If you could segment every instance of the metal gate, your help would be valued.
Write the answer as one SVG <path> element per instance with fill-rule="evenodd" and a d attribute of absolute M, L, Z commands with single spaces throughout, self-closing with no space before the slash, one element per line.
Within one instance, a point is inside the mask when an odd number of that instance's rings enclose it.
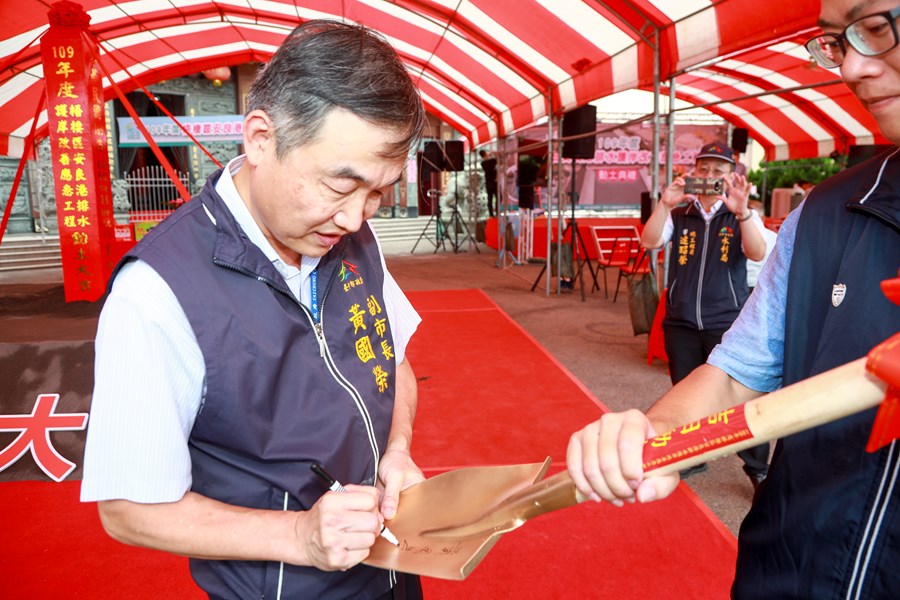
<path fill-rule="evenodd" d="M 149 165 L 125 174 L 125 179 L 128 183 L 128 198 L 130 205 L 130 218 L 131 222 L 140 221 L 152 221 L 159 222 L 172 213 L 182 199 L 177 188 L 161 165 Z M 182 184 L 187 188 L 189 184 L 189 174 L 175 171 Z"/>

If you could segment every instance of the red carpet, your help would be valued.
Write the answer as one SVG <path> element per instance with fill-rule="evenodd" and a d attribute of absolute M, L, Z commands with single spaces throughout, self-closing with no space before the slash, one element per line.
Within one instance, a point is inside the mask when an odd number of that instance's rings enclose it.
<path fill-rule="evenodd" d="M 561 469 L 569 434 L 600 414 L 601 408 L 591 394 L 483 293 L 476 290 L 409 293 L 424 321 L 408 352 L 421 386 L 413 453 L 428 476 L 459 466 L 538 462 L 551 455 Z M 426 598 L 642 598 L 667 597 L 707 599 L 726 598 L 733 573 L 735 539 L 684 484 L 670 498 L 655 505 L 619 508 L 591 503 L 543 516 L 504 536 L 467 580 L 460 582 L 425 580 Z M 186 559 L 118 544 L 103 534 L 94 505 L 82 505 L 77 501 L 79 482 L 0 481 L 0 512 L 4 526 L 0 539 L 0 598 L 180 599 L 204 597 L 190 580 Z"/>
<path fill-rule="evenodd" d="M 187 559 L 161 552 L 125 546 L 109 538 L 102 529 L 95 505 L 79 503 L 80 481 L 67 481 L 60 483 L 38 481 L 0 482 L 0 512 L 3 524 L 0 536 L 0 598 L 69 599 L 105 600 L 110 599 L 182 599 L 207 598 L 190 578 Z"/>
<path fill-rule="evenodd" d="M 412 453 L 428 476 L 459 466 L 539 462 L 551 455 L 557 471 L 563 467 L 569 434 L 600 415 L 603 408 L 577 380 L 483 293 L 474 289 L 410 294 L 410 298 L 424 320 L 410 347 L 409 358 L 419 380 L 419 407 Z M 666 501 L 645 506 L 615 507 L 590 503 L 543 516 L 504 536 L 465 582 L 426 579 L 424 585 L 427 599 L 488 598 L 545 599 L 560 598 L 648 598 L 710 599 L 727 598 L 734 571 L 736 540 L 685 484 Z"/>

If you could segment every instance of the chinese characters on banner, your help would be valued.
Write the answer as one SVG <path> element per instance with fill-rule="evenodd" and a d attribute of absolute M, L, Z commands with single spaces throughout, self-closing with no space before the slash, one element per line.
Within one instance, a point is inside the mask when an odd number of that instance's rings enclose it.
<path fill-rule="evenodd" d="M 243 115 L 205 115 L 203 116 L 178 116 L 179 123 L 199 141 L 206 142 L 243 142 Z M 142 117 L 141 121 L 152 137 L 160 146 L 169 145 L 192 145 L 192 140 L 173 120 L 166 116 L 164 117 Z M 147 147 L 150 146 L 131 117 L 118 117 L 117 121 L 119 136 L 119 147 Z"/>
<path fill-rule="evenodd" d="M 642 194 L 650 191 L 652 184 L 651 166 L 652 162 L 653 132 L 651 123 L 618 124 L 598 122 L 595 154 L 591 159 L 574 159 L 575 181 L 573 187 L 571 177 L 572 165 L 564 160 L 561 166 L 562 176 L 561 185 L 564 190 L 574 189 L 578 205 L 604 205 L 627 206 L 640 205 Z M 677 123 L 673 139 L 673 171 L 675 176 L 687 174 L 693 169 L 696 155 L 705 144 L 727 139 L 728 128 L 726 124 Z M 667 131 L 662 131 L 659 159 L 660 170 L 658 175 L 660 186 L 665 186 L 665 166 L 667 158 L 665 147 Z M 532 128 L 518 134 L 530 142 L 546 142 L 546 128 Z M 508 180 L 508 185 L 515 188 L 515 178 Z"/>
<path fill-rule="evenodd" d="M 87 424 L 89 413 L 56 413 L 60 394 L 39 394 L 30 414 L 0 415 L 0 433 L 12 432 L 18 434 L 10 444 L 0 450 L 0 473 L 14 464 L 29 451 L 35 462 L 46 475 L 58 483 L 63 480 L 78 466 L 60 453 L 52 443 L 50 433 L 54 431 L 71 431 L 84 430 Z"/>
<path fill-rule="evenodd" d="M 40 42 L 48 102 L 48 122 L 66 301 L 96 301 L 103 295 L 111 267 L 107 258 L 113 238 L 113 217 L 105 119 L 100 73 L 93 59 L 84 36 L 89 18 L 77 4 L 57 3 L 49 14 L 51 26 Z"/>
<path fill-rule="evenodd" d="M 647 470 L 683 460 L 712 449 L 735 444 L 753 437 L 746 420 L 745 405 L 740 405 L 664 433 L 645 441 L 643 469 Z"/>
<path fill-rule="evenodd" d="M 580 196 L 582 204 L 639 204 L 641 193 L 650 191 L 652 184 L 652 175 L 650 171 L 652 160 L 652 127 L 650 123 L 616 125 L 601 123 L 598 127 L 603 131 L 597 135 L 597 145 L 594 159 L 584 166 L 594 177 L 584 177 Z M 707 143 L 727 139 L 727 126 L 722 125 L 678 123 L 676 127 L 673 142 L 673 171 L 675 176 L 691 172 L 699 149 Z M 666 162 L 665 137 L 668 132 L 663 132 L 659 158 L 659 185 L 665 187 L 665 166 Z"/>

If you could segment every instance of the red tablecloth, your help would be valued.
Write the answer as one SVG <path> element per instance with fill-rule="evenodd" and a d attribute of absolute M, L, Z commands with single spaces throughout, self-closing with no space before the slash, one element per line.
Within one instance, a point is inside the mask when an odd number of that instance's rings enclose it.
<path fill-rule="evenodd" d="M 639 235 L 643 227 L 639 218 L 617 217 L 597 217 L 595 218 L 577 218 L 578 230 L 589 258 L 593 260 L 597 259 L 597 251 L 590 230 L 590 226 L 633 226 L 637 228 Z M 533 223 L 533 249 L 532 256 L 538 258 L 545 258 L 547 247 L 547 218 L 534 218 Z M 485 242 L 490 248 L 498 249 L 498 218 L 489 218 L 486 223 L 485 234 Z M 557 218 L 552 218 L 551 223 L 552 235 L 551 240 L 556 242 L 557 234 Z M 563 219 L 564 230 L 569 219 Z M 570 240 L 570 236 L 566 235 L 564 240 Z"/>

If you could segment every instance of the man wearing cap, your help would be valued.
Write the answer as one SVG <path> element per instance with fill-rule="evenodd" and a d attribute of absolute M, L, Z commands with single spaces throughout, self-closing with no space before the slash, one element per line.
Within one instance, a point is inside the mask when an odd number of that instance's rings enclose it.
<path fill-rule="evenodd" d="M 693 177 L 722 180 L 721 194 L 685 194 L 685 179 L 677 176 L 665 191 L 642 232 L 642 246 L 652 249 L 660 248 L 673 241 L 668 274 L 665 317 L 663 323 L 664 339 L 672 383 L 676 384 L 705 362 L 710 353 L 737 317 L 749 295 L 746 262 L 762 260 L 767 249 L 763 232 L 764 226 L 758 214 L 748 206 L 750 185 L 745 176 L 734 173 L 735 161 L 732 149 L 720 142 L 704 145 L 697 156 Z M 744 468 L 755 490 L 767 473 L 768 443 L 739 453 L 745 464 Z M 704 464 L 682 473 L 683 477 L 707 469 Z"/>

